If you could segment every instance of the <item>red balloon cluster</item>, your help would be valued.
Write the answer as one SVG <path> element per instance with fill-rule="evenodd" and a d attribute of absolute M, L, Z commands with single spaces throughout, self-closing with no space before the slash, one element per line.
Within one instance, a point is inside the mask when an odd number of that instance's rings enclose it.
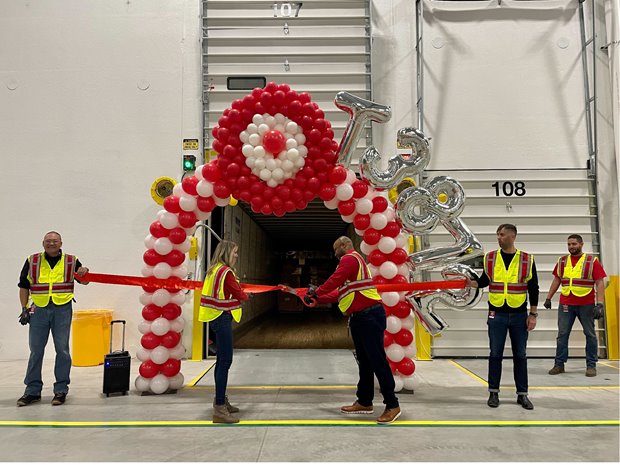
<path fill-rule="evenodd" d="M 214 192 L 218 197 L 227 192 L 236 198 L 249 204 L 254 212 L 282 216 L 286 213 L 304 209 L 310 201 L 327 190 L 333 189 L 333 182 L 330 183 L 329 175 L 336 162 L 338 145 L 334 139 L 334 133 L 322 110 L 311 99 L 310 94 L 304 92 L 298 93 L 285 84 L 270 82 L 263 88 L 256 88 L 249 94 L 232 102 L 231 107 L 226 109 L 212 132 L 214 139 L 212 147 L 218 154 L 216 159 L 204 167 L 202 174 L 205 179 L 215 183 Z M 285 180 L 275 187 L 270 187 L 246 166 L 246 160 L 241 150 L 243 145 L 239 136 L 252 122 L 254 114 L 266 114 L 273 116 L 280 113 L 303 129 L 307 151 L 304 166 L 292 177 Z M 285 141 L 281 132 L 273 130 L 265 133 L 262 137 L 262 144 L 268 152 L 277 153 L 284 148 Z M 217 169 L 219 174 L 211 176 Z"/>

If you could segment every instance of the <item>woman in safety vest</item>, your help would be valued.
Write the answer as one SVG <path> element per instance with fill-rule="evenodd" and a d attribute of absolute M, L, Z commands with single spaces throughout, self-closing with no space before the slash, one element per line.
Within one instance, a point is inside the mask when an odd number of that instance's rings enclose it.
<path fill-rule="evenodd" d="M 226 394 L 229 370 L 233 360 L 232 320 L 238 323 L 242 315 L 241 302 L 247 300 L 248 296 L 241 288 L 233 269 L 238 257 L 238 246 L 232 241 L 223 240 L 218 244 L 212 257 L 210 265 L 206 275 L 201 297 L 199 316 L 199 322 L 210 322 L 210 329 L 216 334 L 216 345 L 217 353 L 214 373 L 215 383 L 215 391 L 213 423 L 236 423 L 240 420 L 233 416 L 239 409 L 231 405 Z"/>

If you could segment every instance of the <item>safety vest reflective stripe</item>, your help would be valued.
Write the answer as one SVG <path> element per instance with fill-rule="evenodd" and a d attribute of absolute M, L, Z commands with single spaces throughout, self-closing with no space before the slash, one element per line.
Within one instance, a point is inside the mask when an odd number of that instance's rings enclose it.
<path fill-rule="evenodd" d="M 595 281 L 594 280 L 586 279 L 572 279 L 572 284 L 575 285 L 580 285 L 585 287 L 586 286 L 593 285 Z M 571 285 L 571 280 L 564 277 L 561 281 L 562 285 L 567 286 Z"/>
<path fill-rule="evenodd" d="M 207 306 L 218 310 L 225 311 L 229 311 L 239 307 L 240 303 L 237 299 L 224 300 L 220 300 L 216 298 L 209 296 L 201 296 L 200 305 L 203 306 Z"/>
<path fill-rule="evenodd" d="M 32 279 L 32 283 L 35 284 L 38 282 L 39 276 L 40 262 L 41 258 L 41 254 L 36 254 L 31 256 L 29 268 L 29 275 Z"/>

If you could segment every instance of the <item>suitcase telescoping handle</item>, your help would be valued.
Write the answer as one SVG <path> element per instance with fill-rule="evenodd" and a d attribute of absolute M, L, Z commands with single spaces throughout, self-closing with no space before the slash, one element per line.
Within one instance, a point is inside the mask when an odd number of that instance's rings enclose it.
<path fill-rule="evenodd" d="M 110 353 L 112 353 L 113 328 L 115 323 L 122 323 L 123 327 L 122 338 L 122 349 L 120 350 L 124 351 L 125 349 L 125 332 L 126 320 L 114 320 L 109 324 L 111 325 L 110 330 Z"/>

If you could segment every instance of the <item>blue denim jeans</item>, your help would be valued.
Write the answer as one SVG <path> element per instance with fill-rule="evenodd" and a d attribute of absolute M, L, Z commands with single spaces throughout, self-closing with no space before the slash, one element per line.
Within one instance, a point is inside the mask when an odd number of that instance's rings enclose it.
<path fill-rule="evenodd" d="M 225 400 L 228 377 L 228 373 L 233 361 L 233 346 L 232 323 L 232 316 L 230 312 L 223 312 L 219 317 L 209 323 L 211 330 L 216 334 L 216 361 L 214 373 L 215 385 L 215 405 L 221 405 L 225 404 Z"/>
<path fill-rule="evenodd" d="M 32 395 L 40 395 L 43 387 L 42 374 L 41 375 L 45 348 L 51 331 L 56 354 L 54 372 L 55 376 L 54 393 L 68 393 L 68 386 L 70 382 L 71 358 L 69 348 L 69 338 L 72 319 L 72 302 L 62 305 L 56 305 L 51 300 L 46 307 L 37 307 L 29 322 L 29 338 L 30 356 L 24 381 L 26 385 L 25 394 Z"/>
<path fill-rule="evenodd" d="M 503 354 L 507 335 L 510 335 L 511 346 L 513 354 L 513 369 L 517 395 L 524 395 L 528 393 L 528 381 L 526 347 L 528 335 L 526 322 L 528 316 L 527 312 L 511 313 L 496 313 L 492 319 L 489 311 L 489 316 L 487 320 L 490 348 L 488 378 L 489 392 L 499 392 L 502 370 Z"/>
<path fill-rule="evenodd" d="M 359 381 L 357 387 L 357 400 L 361 405 L 368 406 L 373 405 L 374 389 L 374 378 L 376 374 L 386 408 L 393 408 L 398 407 L 399 403 L 394 391 L 395 387 L 394 379 L 388 363 L 384 347 L 384 334 L 386 327 L 386 316 L 382 305 L 375 305 L 367 311 L 352 314 L 349 321 L 349 325 L 359 367 Z"/>
<path fill-rule="evenodd" d="M 594 304 L 591 305 L 576 306 L 568 305 L 569 306 L 560 305 L 558 311 L 558 331 L 555 362 L 556 366 L 563 367 L 568 359 L 568 345 L 570 333 L 576 317 L 581 323 L 586 340 L 586 366 L 591 369 L 596 367 L 598 348 L 598 343 L 595 329 L 594 316 Z"/>

